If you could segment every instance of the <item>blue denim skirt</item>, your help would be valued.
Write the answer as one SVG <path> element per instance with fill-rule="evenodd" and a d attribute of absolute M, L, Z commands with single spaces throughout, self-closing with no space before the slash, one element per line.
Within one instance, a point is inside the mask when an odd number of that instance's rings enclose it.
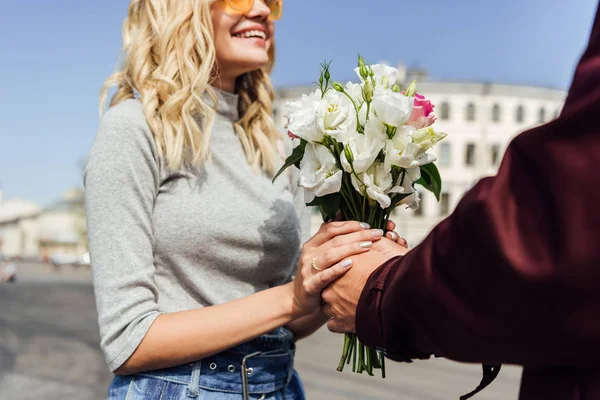
<path fill-rule="evenodd" d="M 175 367 L 127 376 L 116 376 L 109 389 L 108 400 L 177 400 L 182 399 L 213 400 L 240 400 L 246 398 L 254 400 L 304 400 L 305 396 L 303 386 L 293 365 L 295 350 L 292 333 L 284 328 L 279 328 L 273 332 L 262 336 L 243 344 L 196 362 Z M 247 379 L 242 379 L 244 373 Z"/>

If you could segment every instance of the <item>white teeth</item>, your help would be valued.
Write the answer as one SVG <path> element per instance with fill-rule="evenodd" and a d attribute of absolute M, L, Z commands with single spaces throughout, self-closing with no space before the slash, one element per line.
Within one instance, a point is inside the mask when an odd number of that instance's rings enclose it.
<path fill-rule="evenodd" d="M 259 38 L 266 39 L 266 35 L 265 32 L 258 30 L 250 30 L 252 31 L 248 31 L 238 34 L 236 34 L 235 37 L 244 38 L 258 37 Z"/>

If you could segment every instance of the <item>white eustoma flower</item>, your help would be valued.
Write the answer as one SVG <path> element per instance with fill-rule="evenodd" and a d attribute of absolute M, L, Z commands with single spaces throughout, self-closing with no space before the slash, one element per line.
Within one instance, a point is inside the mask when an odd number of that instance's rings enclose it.
<path fill-rule="evenodd" d="M 414 210 L 418 209 L 418 208 L 420 204 L 420 196 L 419 192 L 415 190 L 413 193 L 408 196 L 404 198 L 399 202 L 398 201 L 398 205 L 406 205 L 408 209 Z"/>
<path fill-rule="evenodd" d="M 333 138 L 342 143 L 346 143 L 351 136 L 356 134 L 357 124 L 356 112 L 354 106 L 351 102 L 345 95 L 334 90 L 329 90 L 320 102 L 317 108 L 317 121 L 322 131 Z"/>
<path fill-rule="evenodd" d="M 392 165 L 407 169 L 421 166 L 435 161 L 437 159 L 432 155 L 426 154 L 421 145 L 417 143 L 413 143 L 413 136 L 417 131 L 414 127 L 407 125 L 403 125 L 397 129 L 396 133 L 393 138 L 386 141 L 385 150 L 385 165 L 386 169 L 390 170 Z"/>
<path fill-rule="evenodd" d="M 388 208 L 391 204 L 391 197 L 387 194 L 392 187 L 393 183 L 393 179 L 392 174 L 385 169 L 384 165 L 380 163 L 375 163 L 366 172 L 358 176 L 352 175 L 352 183 L 356 190 L 364 196 L 365 195 L 369 198 L 378 202 L 381 208 Z"/>
<path fill-rule="evenodd" d="M 397 82 L 399 73 L 397 69 L 383 64 L 375 64 L 370 66 L 373 71 L 374 77 L 376 83 L 375 87 L 381 85 L 387 88 L 392 86 Z M 360 74 L 360 70 L 358 67 L 354 70 L 357 75 L 361 81 L 364 81 Z"/>
<path fill-rule="evenodd" d="M 415 181 L 416 181 L 421 177 L 420 168 L 405 169 L 399 177 L 395 187 L 389 190 L 389 193 L 396 193 L 408 195 L 396 204 L 399 205 L 407 205 L 407 207 L 414 210 L 418 207 L 420 198 L 418 191 L 414 190 L 413 186 Z"/>
<path fill-rule="evenodd" d="M 427 128 L 418 129 L 411 135 L 413 143 L 418 144 L 421 148 L 423 152 L 427 151 L 429 149 L 437 143 L 445 138 L 448 134 L 437 132 L 431 127 L 425 127 Z"/>
<path fill-rule="evenodd" d="M 349 139 L 348 144 L 353 157 L 352 166 L 343 151 L 340 158 L 343 167 L 346 172 L 353 173 L 353 167 L 356 174 L 360 174 L 366 171 L 370 168 L 385 144 L 386 135 L 384 126 L 377 118 L 371 118 L 366 124 L 364 134 L 358 134 Z"/>
<path fill-rule="evenodd" d="M 311 203 L 315 197 L 320 197 L 339 192 L 342 184 L 343 171 L 337 167 L 335 158 L 326 147 L 318 144 L 307 143 L 305 153 L 300 165 L 300 172 L 298 184 L 305 189 L 305 203 Z"/>
<path fill-rule="evenodd" d="M 293 102 L 288 102 L 286 106 L 289 112 L 287 129 L 293 134 L 311 143 L 323 141 L 324 131 L 319 127 L 317 113 L 317 109 L 321 102 L 321 91 L 318 90 L 308 95 L 303 95 L 299 101 Z"/>
<path fill-rule="evenodd" d="M 391 90 L 376 90 L 372 102 L 371 106 L 379 119 L 385 124 L 391 127 L 398 127 L 406 122 L 409 118 L 412 112 L 414 99 L 411 97 L 407 97 L 400 93 L 394 92 Z"/>
<path fill-rule="evenodd" d="M 346 86 L 345 90 L 352 98 L 355 102 L 358 108 L 360 108 L 360 107 L 364 101 L 363 97 L 362 96 L 362 85 L 357 83 L 348 82 Z"/>

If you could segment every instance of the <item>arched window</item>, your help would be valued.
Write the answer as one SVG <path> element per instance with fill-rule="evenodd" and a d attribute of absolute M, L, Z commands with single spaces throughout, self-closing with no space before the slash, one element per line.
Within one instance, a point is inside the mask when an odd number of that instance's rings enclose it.
<path fill-rule="evenodd" d="M 474 121 L 475 119 L 476 109 L 474 104 L 473 103 L 469 103 L 467 106 L 466 111 L 466 120 L 469 121 Z"/>
<path fill-rule="evenodd" d="M 501 109 L 499 104 L 494 104 L 492 108 L 492 121 L 495 122 L 500 122 L 501 116 Z"/>
<path fill-rule="evenodd" d="M 448 103 L 449 102 L 443 102 L 440 106 L 440 119 L 443 120 L 449 120 L 450 118 L 450 107 Z"/>
<path fill-rule="evenodd" d="M 519 123 L 523 123 L 525 119 L 525 110 L 523 106 L 521 105 L 519 105 L 516 110 L 516 122 Z"/>

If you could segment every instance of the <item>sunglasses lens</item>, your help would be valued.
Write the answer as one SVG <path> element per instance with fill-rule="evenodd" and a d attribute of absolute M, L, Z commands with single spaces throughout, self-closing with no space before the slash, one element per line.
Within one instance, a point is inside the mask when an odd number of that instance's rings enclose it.
<path fill-rule="evenodd" d="M 235 12 L 242 13 L 248 13 L 253 8 L 255 0 L 224 0 L 229 9 Z M 279 20 L 282 14 L 283 0 L 266 0 L 265 2 L 271 10 L 270 18 L 274 20 Z"/>
<path fill-rule="evenodd" d="M 268 2 L 267 2 L 271 11 L 271 18 L 275 20 L 279 20 L 281 18 L 282 14 L 283 5 L 282 4 L 283 0 L 272 0 Z"/>
<path fill-rule="evenodd" d="M 248 12 L 252 9 L 254 1 L 255 0 L 226 0 L 226 4 L 232 9 L 238 12 L 240 12 L 244 13 Z"/>

